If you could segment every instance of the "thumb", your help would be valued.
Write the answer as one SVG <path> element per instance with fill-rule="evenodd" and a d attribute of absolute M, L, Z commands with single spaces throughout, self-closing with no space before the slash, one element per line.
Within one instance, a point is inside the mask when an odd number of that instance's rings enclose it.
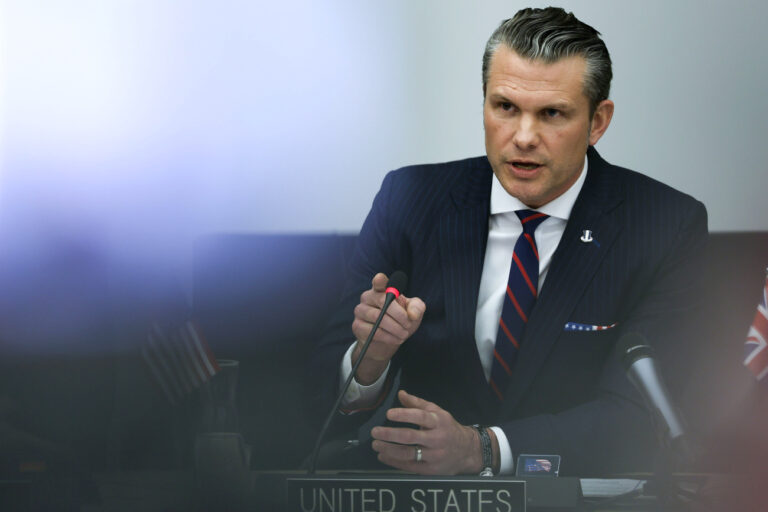
<path fill-rule="evenodd" d="M 382 273 L 377 273 L 372 280 L 372 287 L 375 292 L 385 292 L 387 284 L 389 279 L 386 274 Z"/>

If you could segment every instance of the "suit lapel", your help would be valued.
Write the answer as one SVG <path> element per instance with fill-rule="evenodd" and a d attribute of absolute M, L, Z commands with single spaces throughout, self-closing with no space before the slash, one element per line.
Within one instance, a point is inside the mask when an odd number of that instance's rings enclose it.
<path fill-rule="evenodd" d="M 511 412 L 519 402 L 557 341 L 579 300 L 620 232 L 622 209 L 616 207 L 622 202 L 623 191 L 610 171 L 609 166 L 592 147 L 588 151 L 589 162 L 587 178 L 573 209 L 560 242 L 555 252 L 545 281 L 529 319 L 507 393 L 504 408 Z M 592 230 L 593 243 L 581 242 L 583 230 Z"/>
<path fill-rule="evenodd" d="M 451 194 L 453 206 L 440 220 L 440 251 L 444 282 L 446 315 L 450 348 L 456 367 L 463 370 L 456 374 L 465 376 L 467 389 L 475 390 L 482 402 L 486 401 L 485 393 L 487 385 L 474 341 L 474 333 L 478 294 L 488 233 L 488 226 L 492 172 L 487 160 L 483 158 L 475 168 L 468 170 L 465 177 L 458 181 Z"/>

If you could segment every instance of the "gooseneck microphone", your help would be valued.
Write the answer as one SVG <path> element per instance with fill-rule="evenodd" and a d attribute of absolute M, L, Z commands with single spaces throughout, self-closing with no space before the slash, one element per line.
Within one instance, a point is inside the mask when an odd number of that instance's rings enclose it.
<path fill-rule="evenodd" d="M 682 443 L 685 432 L 683 422 L 674 406 L 657 366 L 653 349 L 649 346 L 646 339 L 638 333 L 627 333 L 617 342 L 622 353 L 623 363 L 629 379 L 643 396 L 651 412 L 654 426 L 662 446 L 669 448 L 678 449 L 677 445 Z"/>
<path fill-rule="evenodd" d="M 372 328 L 366 340 L 354 365 L 325 421 L 316 441 L 312 454 L 311 461 L 308 472 L 310 475 L 315 473 L 317 460 L 321 444 L 352 381 L 385 314 L 390 305 L 406 288 L 408 280 L 406 274 L 401 271 L 395 271 L 391 276 L 387 284 L 385 299 L 379 315 Z"/>

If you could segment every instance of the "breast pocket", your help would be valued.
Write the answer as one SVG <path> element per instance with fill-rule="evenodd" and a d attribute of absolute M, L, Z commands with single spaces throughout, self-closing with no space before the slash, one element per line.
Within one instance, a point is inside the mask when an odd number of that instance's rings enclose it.
<path fill-rule="evenodd" d="M 552 356 L 558 359 L 563 364 L 569 364 L 585 370 L 598 371 L 605 361 L 616 341 L 616 337 L 619 333 L 619 324 L 606 322 L 595 324 L 580 322 L 567 322 L 564 327 Z"/>

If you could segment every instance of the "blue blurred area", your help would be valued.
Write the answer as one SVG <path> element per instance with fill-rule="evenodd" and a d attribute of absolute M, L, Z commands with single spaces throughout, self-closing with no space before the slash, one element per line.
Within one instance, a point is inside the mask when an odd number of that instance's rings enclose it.
<path fill-rule="evenodd" d="M 138 326 L 162 308 L 181 309 L 188 307 L 193 242 L 207 232 L 354 229 L 363 221 L 336 207 L 363 181 L 371 189 L 359 199 L 368 204 L 378 182 L 367 174 L 374 168 L 386 169 L 367 153 L 389 138 L 382 134 L 374 145 L 366 143 L 383 119 L 351 105 L 375 105 L 398 91 L 378 78 L 385 74 L 397 82 L 393 68 L 398 42 L 380 39 L 380 31 L 393 23 L 369 8 L 333 2 L 322 5 L 306 0 L 278 3 L 227 1 L 221 2 L 113 1 L 6 1 L 2 6 L 2 139 L 0 143 L 0 273 L 4 284 L 0 297 L 7 344 L 14 350 L 59 353 L 106 350 L 115 336 L 84 334 L 94 329 L 105 329 L 116 309 Z"/>

